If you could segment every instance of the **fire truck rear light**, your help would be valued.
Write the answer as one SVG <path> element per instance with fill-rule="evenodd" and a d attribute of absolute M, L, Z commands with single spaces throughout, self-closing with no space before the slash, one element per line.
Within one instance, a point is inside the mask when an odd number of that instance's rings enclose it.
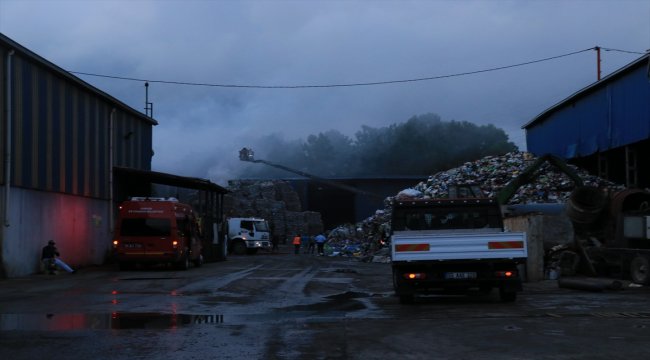
<path fill-rule="evenodd" d="M 172 243 L 173 247 L 177 247 L 179 243 L 178 240 L 173 240 Z"/>
<path fill-rule="evenodd" d="M 513 271 L 498 271 L 494 274 L 498 277 L 508 277 L 506 278 L 513 277 L 516 273 Z"/>
<path fill-rule="evenodd" d="M 113 240 L 113 242 L 112 242 L 114 247 L 117 247 L 119 245 L 119 241 L 117 240 Z"/>
<path fill-rule="evenodd" d="M 407 273 L 403 275 L 406 279 L 413 280 L 424 279 L 426 278 L 426 274 L 424 273 Z"/>

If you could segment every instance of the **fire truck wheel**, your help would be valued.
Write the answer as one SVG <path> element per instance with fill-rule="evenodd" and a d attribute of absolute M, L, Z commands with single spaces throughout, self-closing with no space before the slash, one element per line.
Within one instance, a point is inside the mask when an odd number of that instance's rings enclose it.
<path fill-rule="evenodd" d="M 639 284 L 646 285 L 650 284 L 650 260 L 647 256 L 638 255 L 634 257 L 630 264 L 630 275 L 633 282 Z"/>
<path fill-rule="evenodd" d="M 190 265 L 190 260 L 188 255 L 188 251 L 185 251 L 185 252 L 182 259 L 177 263 L 177 268 L 180 270 L 185 270 L 189 269 Z"/>
<path fill-rule="evenodd" d="M 135 268 L 135 264 L 130 262 L 119 262 L 118 265 L 119 270 L 122 271 L 128 270 L 132 270 Z"/>
<path fill-rule="evenodd" d="M 194 260 L 194 263 L 195 267 L 201 267 L 203 265 L 204 261 L 203 255 L 201 253 L 198 258 Z"/>

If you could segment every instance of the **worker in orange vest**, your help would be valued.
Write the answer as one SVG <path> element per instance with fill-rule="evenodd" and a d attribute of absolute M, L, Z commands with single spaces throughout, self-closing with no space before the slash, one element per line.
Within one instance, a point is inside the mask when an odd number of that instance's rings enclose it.
<path fill-rule="evenodd" d="M 295 254 L 299 254 L 300 249 L 301 245 L 301 236 L 302 235 L 298 234 L 293 238 L 293 243 L 295 251 Z"/>

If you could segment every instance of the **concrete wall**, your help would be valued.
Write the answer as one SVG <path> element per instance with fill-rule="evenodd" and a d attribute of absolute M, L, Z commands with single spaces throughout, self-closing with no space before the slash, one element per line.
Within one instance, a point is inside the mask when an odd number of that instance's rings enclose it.
<path fill-rule="evenodd" d="M 9 226 L 4 228 L 4 236 L 1 240 L 6 277 L 18 277 L 39 272 L 41 248 L 51 239 L 55 241 L 62 259 L 74 268 L 103 263 L 111 248 L 110 207 L 109 201 L 62 194 L 12 188 L 8 207 L 9 217 Z"/>
<path fill-rule="evenodd" d="M 531 214 L 504 219 L 505 227 L 511 231 L 523 232 L 527 232 L 528 248 L 528 259 L 526 265 L 526 281 L 533 282 L 544 280 L 545 273 L 544 262 L 545 251 L 556 245 L 563 244 L 571 244 L 573 241 L 573 229 L 570 220 L 564 215 L 545 215 Z"/>

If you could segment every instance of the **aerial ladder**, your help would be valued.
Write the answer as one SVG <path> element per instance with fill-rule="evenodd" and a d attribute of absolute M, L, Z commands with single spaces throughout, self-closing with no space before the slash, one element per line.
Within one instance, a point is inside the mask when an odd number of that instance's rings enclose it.
<path fill-rule="evenodd" d="M 386 196 L 358 189 L 358 188 L 320 177 L 295 169 L 289 167 L 264 160 L 254 158 L 254 152 L 252 149 L 243 147 L 239 152 L 239 157 L 241 161 L 264 164 L 296 174 L 313 180 L 322 184 L 348 191 L 357 194 L 365 196 L 384 199 Z"/>

